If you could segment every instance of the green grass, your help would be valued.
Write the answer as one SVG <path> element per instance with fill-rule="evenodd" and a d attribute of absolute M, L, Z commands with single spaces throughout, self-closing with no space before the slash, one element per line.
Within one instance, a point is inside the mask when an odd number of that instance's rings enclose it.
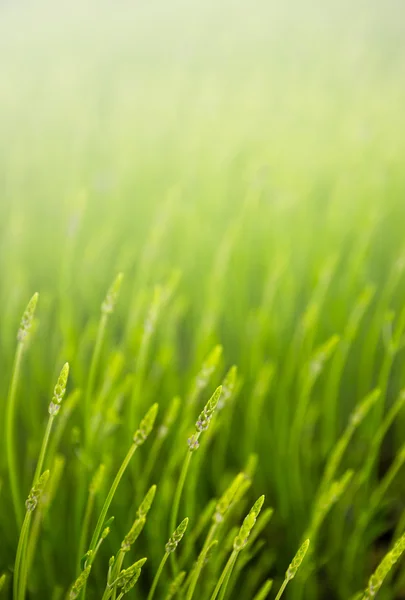
<path fill-rule="evenodd" d="M 282 5 L 260 0 L 251 8 L 228 0 L 187 3 L 182 0 L 153 3 L 71 3 L 65 7 L 38 0 L 32 4 L 3 3 L 0 8 L 0 431 L 0 598 L 29 599 L 96 598 L 153 598 L 192 600 L 285 598 L 291 600 L 342 600 L 371 597 L 376 586 L 380 600 L 399 600 L 405 593 L 402 553 L 405 525 L 405 372 L 404 368 L 405 314 L 404 169 L 405 37 L 398 3 L 323 3 L 313 0 Z M 265 494 L 265 502 L 243 550 L 236 553 L 234 542 L 255 499 Z M 187 531 L 169 561 L 164 547 L 177 526 L 188 517 Z M 307 537 L 311 543 L 293 582 L 286 569 Z M 54 386 L 64 363 L 70 364 L 65 398 Z M 40 476 L 50 471 L 46 487 Z"/>

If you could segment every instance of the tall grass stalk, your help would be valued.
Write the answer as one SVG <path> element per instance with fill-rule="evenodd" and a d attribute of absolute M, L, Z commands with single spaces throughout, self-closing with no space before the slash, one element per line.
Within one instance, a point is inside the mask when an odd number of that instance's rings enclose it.
<path fill-rule="evenodd" d="M 370 578 L 368 585 L 363 596 L 363 600 L 371 600 L 374 598 L 381 587 L 385 579 L 397 561 L 398 561 L 405 550 L 405 535 L 404 533 L 394 545 L 392 549 L 387 553 L 378 566 L 376 570 Z"/>
<path fill-rule="evenodd" d="M 188 523 L 189 519 L 185 518 L 179 525 L 174 532 L 166 545 L 165 553 L 160 563 L 148 595 L 146 600 L 153 600 L 154 595 L 161 575 L 163 571 L 165 564 L 170 554 L 175 551 L 183 536 L 187 528 Z"/>
<path fill-rule="evenodd" d="M 328 459 L 321 482 L 319 487 L 318 496 L 322 495 L 332 483 L 343 456 L 356 430 L 364 420 L 375 404 L 381 398 L 381 390 L 377 388 L 368 394 L 364 400 L 358 404 L 350 416 L 349 421 L 346 428 L 333 449 Z"/>
<path fill-rule="evenodd" d="M 124 473 L 135 451 L 144 443 L 151 432 L 152 431 L 158 410 L 158 404 L 155 403 L 149 410 L 141 422 L 139 428 L 135 433 L 133 437 L 133 442 L 118 471 L 109 491 L 103 506 L 94 531 L 89 548 L 92 552 L 95 550 L 107 513 L 116 491 Z"/>
<path fill-rule="evenodd" d="M 149 410 L 141 421 L 139 427 L 135 432 L 133 438 L 133 442 L 124 459 L 114 479 L 106 498 L 99 516 L 89 547 L 89 552 L 94 554 L 98 545 L 108 511 L 120 482 L 135 452 L 146 440 L 153 428 L 158 410 L 158 405 L 156 402 Z M 83 600 L 86 597 L 87 577 L 81 588 L 81 596 Z"/>
<path fill-rule="evenodd" d="M 13 582 L 13 600 L 25 600 L 25 590 L 26 586 L 28 562 L 26 556 L 29 532 L 30 525 L 31 521 L 32 513 L 36 508 L 49 478 L 49 471 L 45 471 L 35 482 L 26 501 L 26 511 L 21 530 L 17 548 L 14 571 Z"/>
<path fill-rule="evenodd" d="M 234 501 L 237 494 L 246 478 L 245 473 L 239 473 L 226 490 L 220 499 L 216 506 L 213 520 L 194 569 L 192 573 L 192 577 L 186 595 L 186 600 L 191 600 L 194 594 L 195 588 L 205 561 L 207 552 L 217 533 L 218 529 L 222 524 Z"/>
<path fill-rule="evenodd" d="M 199 447 L 199 438 L 202 432 L 208 429 L 222 392 L 222 386 L 219 386 L 215 391 L 205 406 L 198 419 L 195 426 L 197 431 L 188 439 L 188 449 L 183 464 L 179 479 L 176 487 L 171 514 L 170 520 L 171 532 L 175 528 L 179 510 L 181 498 L 188 471 L 190 466 L 192 455 Z M 174 558 L 174 554 L 172 554 L 173 559 L 172 562 L 174 573 L 177 574 L 178 570 L 177 562 Z"/>
<path fill-rule="evenodd" d="M 146 488 L 150 479 L 154 467 L 163 445 L 173 426 L 176 420 L 181 404 L 181 399 L 177 396 L 173 398 L 173 399 L 165 415 L 162 423 L 158 429 L 150 451 L 148 454 L 146 465 L 142 473 L 141 485 L 142 483 L 142 490 Z"/>
<path fill-rule="evenodd" d="M 32 512 L 36 507 L 49 475 L 49 471 L 46 471 L 46 481 L 40 485 L 39 483 L 45 459 L 46 452 L 55 418 L 59 412 L 61 403 L 65 395 L 69 371 L 69 364 L 66 362 L 61 371 L 57 382 L 55 386 L 53 396 L 48 408 L 49 416 L 38 459 L 37 464 L 32 483 L 32 490 L 30 495 L 36 496 L 30 505 L 30 499 L 27 500 L 27 511 L 21 531 L 17 552 L 15 567 L 15 574 L 16 586 L 18 586 L 18 597 L 22 600 L 25 598 L 25 592 L 28 573 L 29 561 L 27 557 L 29 534 Z M 35 489 L 39 486 L 39 490 Z"/>
<path fill-rule="evenodd" d="M 127 569 L 121 572 L 119 578 L 118 576 L 117 584 L 122 590 L 118 596 L 117 600 L 122 600 L 123 596 L 129 592 L 134 586 L 137 582 L 139 578 L 141 573 L 141 569 L 143 565 L 147 559 L 145 558 L 139 561 Z"/>
<path fill-rule="evenodd" d="M 57 454 L 52 462 L 50 479 L 47 485 L 46 494 L 42 496 L 37 509 L 34 514 L 27 550 L 27 573 L 30 573 L 32 565 L 34 559 L 39 538 L 41 524 L 49 509 L 53 501 L 62 477 L 65 465 L 65 458 Z"/>
<path fill-rule="evenodd" d="M 105 465 L 101 464 L 94 475 L 90 484 L 89 489 L 88 498 L 84 515 L 80 538 L 78 548 L 77 561 L 76 559 L 77 569 L 77 577 L 80 573 L 80 562 L 85 552 L 90 524 L 94 505 L 95 498 L 98 493 L 99 492 L 103 482 L 105 471 Z"/>
<path fill-rule="evenodd" d="M 204 446 L 208 447 L 216 435 L 217 431 L 221 431 L 220 440 L 226 433 L 226 425 L 230 425 L 232 416 L 230 413 L 233 406 L 231 402 L 235 393 L 235 389 L 237 384 L 237 368 L 234 364 L 227 372 L 222 382 L 222 391 L 218 403 L 216 412 L 217 416 L 205 435 Z M 193 469 L 188 480 L 186 492 L 186 501 L 188 513 L 190 518 L 194 519 L 196 512 L 196 504 L 198 484 L 203 469 L 204 453 L 198 453 L 195 458 Z M 218 361 L 222 354 L 222 346 L 217 346 L 206 361 L 206 365 L 210 365 L 208 371 L 214 372 L 217 367 Z"/>
<path fill-rule="evenodd" d="M 273 585 L 273 581 L 269 578 L 263 585 L 253 599 L 254 600 L 266 600 L 271 590 Z"/>
<path fill-rule="evenodd" d="M 172 599 L 180 590 L 186 575 L 186 571 L 181 571 L 170 584 L 168 592 L 165 598 L 165 600 L 172 600 Z"/>
<path fill-rule="evenodd" d="M 100 360 L 102 347 L 105 335 L 107 324 L 109 317 L 113 312 L 118 298 L 123 278 L 123 274 L 119 273 L 110 287 L 104 300 L 101 306 L 101 315 L 97 331 L 96 339 L 92 355 L 86 389 L 84 397 L 84 418 L 86 446 L 87 450 L 91 435 L 91 427 L 92 423 L 91 408 L 93 397 L 96 377 Z"/>
<path fill-rule="evenodd" d="M 233 544 L 233 550 L 221 574 L 211 597 L 211 600 L 216 600 L 219 593 L 221 600 L 224 598 L 229 580 L 239 554 L 246 546 L 249 536 L 255 524 L 264 502 L 264 496 L 261 496 L 255 503 L 244 520 L 238 534 L 235 538 Z"/>
<path fill-rule="evenodd" d="M 17 348 L 15 354 L 10 385 L 8 392 L 6 407 L 5 427 L 6 455 L 14 513 L 18 527 L 22 526 L 23 514 L 20 488 L 18 475 L 19 471 L 17 464 L 17 450 L 15 444 L 15 424 L 16 396 L 20 375 L 23 352 L 26 345 L 28 335 L 31 329 L 39 296 L 36 292 L 30 300 L 23 314 L 17 336 Z"/>
<path fill-rule="evenodd" d="M 368 285 L 361 293 L 350 314 L 342 338 L 341 343 L 334 356 L 329 375 L 325 393 L 325 397 L 328 403 L 323 414 L 324 418 L 323 430 L 324 436 L 324 451 L 330 448 L 330 446 L 337 437 L 338 411 L 338 401 L 343 371 L 348 359 L 349 353 L 355 341 L 359 331 L 361 323 L 374 297 L 376 289 L 374 285 Z"/>
<path fill-rule="evenodd" d="M 398 474 L 405 464 L 405 443 L 398 453 L 384 476 L 380 482 L 374 489 L 369 499 L 368 506 L 361 515 L 355 527 L 350 540 L 349 539 L 347 550 L 345 557 L 345 569 L 349 577 L 355 571 L 356 557 L 358 552 L 364 542 L 364 535 L 372 519 L 382 502 L 387 491 Z"/>
<path fill-rule="evenodd" d="M 96 338 L 91 358 L 89 373 L 83 399 L 83 416 L 84 438 L 84 461 L 88 465 L 91 445 L 93 440 L 92 435 L 93 421 L 92 408 L 94 400 L 94 393 L 96 380 L 108 321 L 115 308 L 119 295 L 123 278 L 123 273 L 118 273 L 108 290 L 100 308 L 101 315 L 99 320 Z M 78 535 L 81 535 L 81 522 L 85 503 L 86 489 L 87 485 L 86 480 L 87 476 L 86 469 L 80 468 L 78 475 L 78 480 L 76 498 L 76 526 Z"/>
<path fill-rule="evenodd" d="M 153 296 L 144 325 L 143 332 L 136 362 L 133 387 L 129 409 L 129 426 L 132 430 L 135 425 L 136 410 L 143 382 L 146 367 L 149 348 L 153 334 L 155 330 L 157 320 L 161 309 L 163 292 L 161 286 L 156 286 L 153 293 Z"/>
<path fill-rule="evenodd" d="M 284 580 L 275 600 L 280 600 L 288 584 L 295 576 L 309 548 L 310 540 L 306 539 L 301 546 L 293 559 L 286 572 Z"/>
<path fill-rule="evenodd" d="M 233 589 L 237 584 L 238 577 L 249 562 L 253 564 L 258 560 L 258 554 L 262 556 L 263 560 L 265 555 L 262 551 L 266 545 L 265 541 L 262 539 L 257 539 L 272 517 L 274 511 L 270 508 L 266 508 L 260 515 L 247 543 L 245 551 L 242 558 L 237 563 L 235 569 L 234 576 L 231 582 L 229 593 L 231 594 Z"/>
<path fill-rule="evenodd" d="M 107 583 L 102 600 L 107 600 L 111 597 L 116 600 L 117 588 L 116 582 L 122 567 L 125 556 L 129 551 L 140 535 L 145 525 L 147 515 L 153 503 L 156 491 L 156 487 L 154 484 L 148 491 L 140 505 L 136 514 L 136 518 L 127 534 L 122 541 L 121 546 L 116 555 L 110 559 L 109 571 L 107 578 Z"/>

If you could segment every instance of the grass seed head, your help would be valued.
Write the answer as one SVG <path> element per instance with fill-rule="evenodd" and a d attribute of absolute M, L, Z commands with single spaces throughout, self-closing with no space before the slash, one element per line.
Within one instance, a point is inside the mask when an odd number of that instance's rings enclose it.
<path fill-rule="evenodd" d="M 158 285 L 154 287 L 152 302 L 149 309 L 145 320 L 144 327 L 145 334 L 148 336 L 151 336 L 155 329 L 159 314 L 162 302 L 162 286 Z"/>
<path fill-rule="evenodd" d="M 69 596 L 69 600 L 73 600 L 79 597 L 80 594 L 90 574 L 91 569 L 91 565 L 88 565 L 80 574 L 74 583 L 70 591 Z"/>
<path fill-rule="evenodd" d="M 237 495 L 238 491 L 245 480 L 247 476 L 243 473 L 239 473 L 233 480 L 230 485 L 225 491 L 219 500 L 216 506 L 214 515 L 213 517 L 214 521 L 219 522 L 223 521 L 224 518 L 234 500 Z"/>
<path fill-rule="evenodd" d="M 90 484 L 89 489 L 90 494 L 94 495 L 98 493 L 103 483 L 103 481 L 105 473 L 105 466 L 104 464 L 100 464 L 92 479 Z"/>
<path fill-rule="evenodd" d="M 133 524 L 130 530 L 127 534 L 122 542 L 121 547 L 124 552 L 130 551 L 130 548 L 139 536 L 142 531 L 146 521 L 145 517 L 141 517 L 136 519 Z"/>
<path fill-rule="evenodd" d="M 4 574 L 0 576 L 0 592 L 4 589 L 6 580 L 6 574 Z"/>
<path fill-rule="evenodd" d="M 165 549 L 167 554 L 175 551 L 185 532 L 186 531 L 189 519 L 185 518 L 178 526 L 167 543 Z"/>
<path fill-rule="evenodd" d="M 199 448 L 198 434 L 194 434 L 193 435 L 189 437 L 187 441 L 189 448 L 190 452 L 193 452 Z"/>
<path fill-rule="evenodd" d="M 93 550 L 88 550 L 82 557 L 80 561 L 80 567 L 82 571 L 86 568 L 87 563 L 94 553 Z"/>
<path fill-rule="evenodd" d="M 196 428 L 198 432 L 201 432 L 207 430 L 209 426 L 211 420 L 216 408 L 222 392 L 222 386 L 219 386 L 215 391 L 205 406 L 203 410 L 200 414 L 198 419 L 196 423 Z"/>
<path fill-rule="evenodd" d="M 39 294 L 35 293 L 30 300 L 23 314 L 17 336 L 18 341 L 23 342 L 28 334 L 31 328 L 39 296 Z"/>
<path fill-rule="evenodd" d="M 153 428 L 157 414 L 158 410 L 158 403 L 154 403 L 142 420 L 140 424 L 133 437 L 134 443 L 138 446 L 142 445 L 146 440 Z"/>
<path fill-rule="evenodd" d="M 103 302 L 101 306 L 101 310 L 103 314 L 110 314 L 114 311 L 118 298 L 123 278 L 123 273 L 119 273 L 116 277 L 113 283 L 109 289 Z"/>
<path fill-rule="evenodd" d="M 235 390 L 237 378 L 237 368 L 234 364 L 229 370 L 226 375 L 222 384 L 222 394 L 220 399 L 218 403 L 218 410 L 221 410 L 226 404 L 231 397 Z"/>
<path fill-rule="evenodd" d="M 49 474 L 50 474 L 49 470 L 45 470 L 47 471 L 43 472 L 37 481 L 33 486 L 26 501 L 26 511 L 30 512 L 34 511 L 37 506 L 40 499 L 42 495 L 49 478 Z"/>
<path fill-rule="evenodd" d="M 160 426 L 157 433 L 158 437 L 164 439 L 168 435 L 170 428 L 176 420 L 181 403 L 180 397 L 175 396 L 172 401 L 165 415 L 164 421 Z"/>
<path fill-rule="evenodd" d="M 121 588 L 126 588 L 135 578 L 135 584 L 138 579 L 140 575 L 142 567 L 145 563 L 147 559 L 143 558 L 134 563 L 126 569 L 121 570 L 116 581 L 116 585 Z"/>
<path fill-rule="evenodd" d="M 365 418 L 372 407 L 381 396 L 381 389 L 377 388 L 369 394 L 367 396 L 355 409 L 350 417 L 350 421 L 353 426 L 357 427 Z"/>
<path fill-rule="evenodd" d="M 255 524 L 264 502 L 264 494 L 255 502 L 248 514 L 245 518 L 237 536 L 234 539 L 233 546 L 234 550 L 238 552 L 243 549 L 246 545 L 250 534 Z"/>
<path fill-rule="evenodd" d="M 184 581 L 186 575 L 186 571 L 181 571 L 170 584 L 167 596 L 166 596 L 165 600 L 172 600 L 173 597 L 179 592 L 182 585 Z"/>
<path fill-rule="evenodd" d="M 152 485 L 146 494 L 139 507 L 137 513 L 138 518 L 146 518 L 147 515 L 151 507 L 154 500 L 155 494 L 157 489 L 156 485 Z"/>
<path fill-rule="evenodd" d="M 348 486 L 354 474 L 352 470 L 347 470 L 341 478 L 341 479 L 333 481 L 330 486 L 323 495 L 320 499 L 319 503 L 321 510 L 326 512 L 330 509 L 332 505 L 336 503 L 339 499 Z"/>
<path fill-rule="evenodd" d="M 289 581 L 294 578 L 306 554 L 310 544 L 310 540 L 306 539 L 303 543 L 294 557 L 286 572 L 286 579 Z"/>
<path fill-rule="evenodd" d="M 337 335 L 333 335 L 324 343 L 316 349 L 309 362 L 307 375 L 311 383 L 314 383 L 319 376 L 323 369 L 326 363 L 332 355 L 340 341 L 340 337 Z"/>
<path fill-rule="evenodd" d="M 216 369 L 219 363 L 222 353 L 223 349 L 221 345 L 216 345 L 204 361 L 200 371 L 197 376 L 195 384 L 197 389 L 201 391 L 205 388 Z"/>
<path fill-rule="evenodd" d="M 206 565 L 212 557 L 214 548 L 218 545 L 218 540 L 212 540 L 206 550 L 205 553 L 203 564 Z"/>
<path fill-rule="evenodd" d="M 69 364 L 66 362 L 62 368 L 56 384 L 54 390 L 53 396 L 49 406 L 49 414 L 53 416 L 57 415 L 60 409 L 60 405 L 65 395 L 66 391 L 67 382 L 69 373 Z"/>
<path fill-rule="evenodd" d="M 127 593 L 134 587 L 138 580 L 141 574 L 141 569 L 138 569 L 135 573 L 133 577 L 122 587 L 122 594 L 126 594 Z"/>
<path fill-rule="evenodd" d="M 325 490 L 320 496 L 316 504 L 310 526 L 306 533 L 308 537 L 313 538 L 316 534 L 322 522 L 332 507 L 341 497 L 349 485 L 354 473 L 353 470 L 348 469 L 339 480 L 334 480 Z"/>
<path fill-rule="evenodd" d="M 369 580 L 367 588 L 364 595 L 364 600 L 370 600 L 375 597 L 375 596 L 381 587 L 384 580 L 392 568 L 399 559 L 405 550 L 405 534 L 403 534 L 395 544 L 391 551 L 386 554 Z"/>

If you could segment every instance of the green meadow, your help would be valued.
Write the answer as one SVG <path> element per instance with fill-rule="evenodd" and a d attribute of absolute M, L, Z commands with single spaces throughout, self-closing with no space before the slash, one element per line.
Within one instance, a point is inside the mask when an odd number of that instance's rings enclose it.
<path fill-rule="evenodd" d="M 405 599 L 405 470 L 405 24 L 402 2 L 270 2 L 107 1 L 59 2 L 0 2 L 0 597 L 16 600 L 171 600 L 372 600 Z"/>

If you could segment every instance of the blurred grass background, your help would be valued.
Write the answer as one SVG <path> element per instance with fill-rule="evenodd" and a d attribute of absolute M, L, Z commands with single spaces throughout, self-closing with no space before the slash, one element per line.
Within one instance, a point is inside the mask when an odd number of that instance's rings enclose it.
<path fill-rule="evenodd" d="M 40 291 L 39 326 L 28 355 L 20 391 L 19 436 L 23 487 L 28 489 L 52 386 L 63 361 L 71 362 L 71 387 L 84 387 L 102 299 L 116 272 L 125 271 L 125 286 L 103 350 L 103 366 L 97 384 L 101 390 L 114 352 L 122 352 L 122 377 L 135 369 L 145 321 L 156 284 L 166 285 L 177 271 L 182 274 L 169 302 L 160 311 L 142 387 L 139 413 L 157 398 L 164 408 L 174 394 L 185 395 L 205 356 L 216 342 L 224 345 L 224 367 L 236 363 L 244 382 L 237 405 L 205 461 L 196 510 L 224 489 L 221 480 L 242 467 L 251 451 L 259 454 L 254 493 L 265 492 L 276 513 L 267 541 L 272 553 L 261 561 L 281 576 L 306 527 L 324 463 L 356 403 L 378 383 L 383 389 L 385 407 L 390 408 L 403 384 L 402 354 L 404 278 L 405 168 L 405 22 L 402 2 L 264 2 L 185 2 L 0 2 L 0 331 L 1 399 L 6 398 L 16 330 L 23 308 L 34 290 Z M 307 591 L 307 598 L 344 598 L 363 586 L 386 540 L 373 544 L 384 532 L 389 538 L 404 509 L 404 475 L 397 477 L 374 526 L 364 533 L 352 572 L 342 574 L 348 533 L 365 505 L 348 498 L 319 537 L 317 573 Z M 74 534 L 68 535 L 69 504 L 65 495 L 43 549 L 60 584 L 68 585 L 75 573 Z M 304 369 L 312 364 L 314 349 L 335 334 L 342 336 L 334 359 L 316 383 L 304 418 L 293 425 Z M 402 414 L 383 443 L 374 483 L 384 474 L 402 445 L 405 420 Z M 347 467 L 360 468 L 382 416 L 378 413 L 350 450 Z M 77 456 L 72 441 L 83 426 L 77 410 L 62 442 L 68 460 L 69 488 L 73 494 Z M 114 465 L 128 444 L 116 430 L 86 465 L 90 474 L 106 454 Z M 1 518 L 0 567 L 11 566 L 17 536 L 13 522 Z M 168 533 L 163 524 L 148 540 L 153 567 Z M 5 464 L 0 457 L 2 481 L 0 499 L 3 515 L 10 511 Z M 360 300 L 365 312 L 353 341 L 347 326 Z M 380 598 L 401 598 L 405 587 L 400 582 Z M 164 524 L 171 489 L 168 482 L 159 515 Z M 121 507 L 130 505 L 134 489 L 129 485 L 122 490 Z M 387 350 L 392 328 L 400 340 L 396 353 Z M 298 598 L 305 586 L 293 583 L 286 596 Z M 66 535 L 66 544 L 54 551 L 56 540 Z M 113 397 L 119 395 L 119 378 L 112 383 Z M 156 478 L 166 467 L 159 463 Z"/>

